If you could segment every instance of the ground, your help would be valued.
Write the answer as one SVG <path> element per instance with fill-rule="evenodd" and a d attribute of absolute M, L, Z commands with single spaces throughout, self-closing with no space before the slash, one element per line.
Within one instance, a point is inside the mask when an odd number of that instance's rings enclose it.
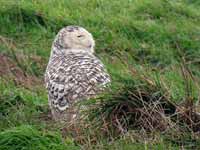
<path fill-rule="evenodd" d="M 53 0 L 49 1 L 31 0 L 25 0 L 11 1 L 1 0 L 0 5 L 0 103 L 0 150 L 30 149 L 34 148 L 30 145 L 35 145 L 39 149 L 78 149 L 82 148 L 89 149 L 167 149 L 178 149 L 184 146 L 174 143 L 168 140 L 161 134 L 151 139 L 145 137 L 141 140 L 134 133 L 138 131 L 132 131 L 124 137 L 110 140 L 101 139 L 97 143 L 93 143 L 92 139 L 89 135 L 84 137 L 85 141 L 83 143 L 76 139 L 62 130 L 51 118 L 48 107 L 47 94 L 44 84 L 44 73 L 50 53 L 52 41 L 60 28 L 69 25 L 77 25 L 82 26 L 92 33 L 96 42 L 96 55 L 103 61 L 112 77 L 112 81 L 116 86 L 120 86 L 124 80 L 132 78 L 130 72 L 130 68 L 136 69 L 148 76 L 154 79 L 163 81 L 174 103 L 182 103 L 188 91 L 193 99 L 198 102 L 199 93 L 200 73 L 200 2 L 197 0 L 175 0 L 171 1 L 163 0 L 125 0 L 120 0 L 116 1 L 108 0 Z M 183 66 L 192 74 L 191 80 L 186 84 L 187 75 L 184 76 L 184 72 Z M 198 143 L 190 143 L 187 145 L 198 146 Z"/>

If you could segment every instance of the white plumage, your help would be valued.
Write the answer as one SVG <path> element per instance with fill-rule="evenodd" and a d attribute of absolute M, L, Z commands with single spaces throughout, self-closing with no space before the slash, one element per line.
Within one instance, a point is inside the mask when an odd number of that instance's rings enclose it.
<path fill-rule="evenodd" d="M 53 43 L 52 47 L 51 54 L 45 75 L 45 80 L 46 86 L 48 90 L 49 103 L 54 119 L 59 120 L 69 120 L 73 119 L 74 114 L 77 114 L 77 110 L 73 110 L 73 105 L 78 101 L 87 99 L 93 97 L 99 93 L 102 92 L 105 87 L 110 81 L 110 77 L 101 61 L 97 57 L 93 56 L 95 43 L 92 36 L 88 31 L 81 27 L 75 26 L 67 26 L 59 31 Z"/>

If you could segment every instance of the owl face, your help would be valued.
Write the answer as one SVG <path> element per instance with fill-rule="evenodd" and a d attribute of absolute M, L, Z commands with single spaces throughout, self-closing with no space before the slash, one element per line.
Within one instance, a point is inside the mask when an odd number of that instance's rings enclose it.
<path fill-rule="evenodd" d="M 73 49 L 80 49 L 85 50 L 92 53 L 94 52 L 94 49 L 95 43 L 91 34 L 85 29 L 81 27 L 77 26 L 68 26 L 62 29 L 61 29 L 57 36 L 56 40 L 54 42 L 54 46 L 61 46 L 59 47 L 66 50 Z"/>

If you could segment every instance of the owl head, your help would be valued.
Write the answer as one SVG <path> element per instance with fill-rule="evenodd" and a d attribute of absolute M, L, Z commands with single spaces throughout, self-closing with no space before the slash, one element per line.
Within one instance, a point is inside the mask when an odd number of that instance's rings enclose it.
<path fill-rule="evenodd" d="M 85 29 L 83 27 L 75 26 L 67 26 L 60 30 L 55 39 L 53 43 L 53 46 L 57 48 L 57 49 L 61 49 L 65 51 L 70 50 L 80 50 L 78 49 L 84 50 L 89 52 L 94 53 L 94 50 L 95 42 L 91 33 L 90 33 Z"/>

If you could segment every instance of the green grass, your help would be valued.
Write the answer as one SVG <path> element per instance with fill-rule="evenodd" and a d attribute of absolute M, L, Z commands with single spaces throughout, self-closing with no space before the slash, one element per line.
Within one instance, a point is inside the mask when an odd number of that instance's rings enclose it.
<path fill-rule="evenodd" d="M 15 0 L 11 1 L 1 0 L 0 5 L 0 54 L 4 54 L 10 58 L 16 66 L 20 68 L 24 73 L 27 81 L 23 84 L 19 81 L 18 76 L 0 73 L 0 149 L 14 149 L 14 144 L 21 143 L 16 149 L 31 149 L 30 144 L 31 140 L 36 145 L 38 149 L 66 149 L 67 146 L 64 144 L 60 135 L 60 129 L 56 127 L 53 121 L 40 117 L 44 114 L 48 114 L 48 108 L 47 95 L 43 82 L 43 76 L 49 57 L 52 42 L 59 29 L 67 25 L 73 24 L 83 26 L 93 34 L 96 42 L 96 55 L 105 63 L 108 70 L 111 75 L 113 83 L 116 84 L 116 88 L 132 79 L 129 69 L 130 67 L 135 68 L 141 73 L 154 79 L 163 81 L 171 96 L 173 101 L 177 103 L 181 103 L 186 95 L 186 85 L 185 80 L 181 72 L 181 63 L 184 63 L 187 68 L 192 72 L 194 80 L 190 80 L 190 92 L 192 97 L 197 100 L 199 95 L 200 71 L 200 4 L 199 0 L 140 0 L 120 0 L 116 1 L 112 0 L 46 0 L 42 1 L 38 0 Z M 93 149 L 153 149 L 151 144 L 140 141 L 138 144 L 132 141 L 127 144 L 125 141 L 115 140 L 109 144 L 102 139 L 96 145 L 89 142 L 79 146 L 84 148 Z M 154 149 L 164 149 L 166 145 L 170 149 L 174 149 L 172 143 L 164 142 L 161 137 L 160 143 L 153 144 Z M 54 131 L 58 136 L 51 138 L 47 135 Z M 0 61 L 0 66 L 7 66 Z M 72 141 L 71 146 L 77 148 Z M 36 142 L 35 139 L 39 140 L 40 142 Z M 67 135 L 68 139 L 71 136 Z"/>
<path fill-rule="evenodd" d="M 31 126 L 24 125 L 8 130 L 6 130 L 0 133 L 0 145 L 1 145 L 0 149 L 3 150 L 17 150 L 21 149 L 26 150 L 33 150 L 37 149 L 42 150 L 50 149 L 55 150 L 75 150 L 79 149 L 78 146 L 75 146 L 72 141 L 69 140 L 64 142 L 65 141 L 62 141 L 60 136 L 54 133 L 42 133 Z"/>

